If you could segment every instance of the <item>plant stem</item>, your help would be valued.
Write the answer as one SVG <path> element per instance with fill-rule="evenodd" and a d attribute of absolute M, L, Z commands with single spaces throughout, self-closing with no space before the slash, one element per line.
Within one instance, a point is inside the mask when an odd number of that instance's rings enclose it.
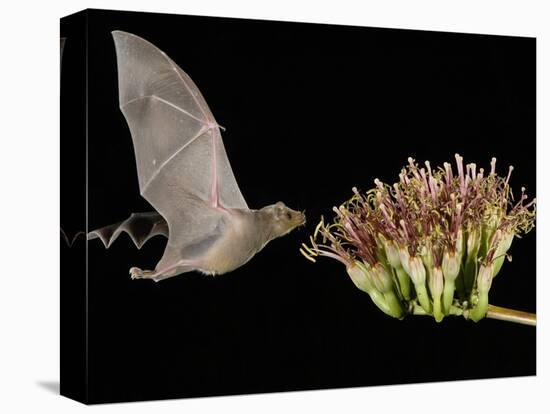
<path fill-rule="evenodd" d="M 533 326 L 536 326 L 536 314 L 520 311 L 510 309 L 492 305 L 489 304 L 486 316 L 488 318 L 496 319 L 511 322 Z"/>
<path fill-rule="evenodd" d="M 415 289 L 417 293 L 417 297 L 419 302 L 422 307 L 426 312 L 426 313 L 431 314 L 432 310 L 430 301 L 427 290 L 424 284 L 420 283 L 421 284 L 415 284 Z"/>
<path fill-rule="evenodd" d="M 446 279 L 444 282 L 443 301 L 443 310 L 444 314 L 448 314 L 452 304 L 455 291 L 455 281 L 450 279 Z"/>
<path fill-rule="evenodd" d="M 434 298 L 433 307 L 433 313 L 434 317 L 437 322 L 441 322 L 443 320 L 444 314 L 442 311 L 442 305 L 441 300 L 439 297 L 435 297 L 437 298 Z"/>

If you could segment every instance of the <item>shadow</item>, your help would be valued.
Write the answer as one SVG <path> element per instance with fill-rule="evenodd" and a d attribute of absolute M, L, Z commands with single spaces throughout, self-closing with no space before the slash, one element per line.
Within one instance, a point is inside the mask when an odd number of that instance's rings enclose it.
<path fill-rule="evenodd" d="M 59 395 L 60 391 L 60 386 L 59 381 L 55 380 L 51 381 L 38 381 L 36 384 L 46 390 L 57 395 Z"/>

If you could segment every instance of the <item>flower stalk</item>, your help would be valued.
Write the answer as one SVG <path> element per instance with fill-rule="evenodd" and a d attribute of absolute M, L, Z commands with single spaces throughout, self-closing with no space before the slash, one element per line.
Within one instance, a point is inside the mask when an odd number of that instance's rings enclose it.
<path fill-rule="evenodd" d="M 335 216 L 331 223 L 326 223 L 322 217 L 308 245 L 304 243 L 300 250 L 307 259 L 315 262 L 317 257 L 323 256 L 332 258 L 344 264 L 354 284 L 369 295 L 377 307 L 390 316 L 401 319 L 408 314 L 432 315 L 438 323 L 450 315 L 461 315 L 476 322 L 487 316 L 516 322 L 522 318 L 501 316 L 506 314 L 489 304 L 489 294 L 493 279 L 501 270 L 514 238 L 528 232 L 534 227 L 536 200 L 527 201 L 524 187 L 516 203 L 509 185 L 512 167 L 505 178 L 496 174 L 496 159 L 492 159 L 489 175 L 472 163 L 464 166 L 462 158 L 456 154 L 456 172 L 448 162 L 434 170 L 428 161 L 421 168 L 411 157 L 399 175 L 399 181 L 391 186 L 375 179 L 375 187 L 364 193 L 353 187 L 353 197 L 334 210 Z"/>
<path fill-rule="evenodd" d="M 486 317 L 510 322 L 532 326 L 536 326 L 536 315 L 532 313 L 524 312 L 501 307 L 490 305 L 489 304 Z"/>

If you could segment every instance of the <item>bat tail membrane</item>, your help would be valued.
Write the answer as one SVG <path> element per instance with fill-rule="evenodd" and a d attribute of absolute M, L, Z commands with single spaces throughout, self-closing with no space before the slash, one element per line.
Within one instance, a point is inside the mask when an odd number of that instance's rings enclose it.
<path fill-rule="evenodd" d="M 170 272 L 161 273 L 158 275 L 152 278 L 155 282 L 158 282 L 166 279 L 172 277 L 197 270 L 196 267 L 189 265 L 180 265 L 172 271 Z"/>
<path fill-rule="evenodd" d="M 126 220 L 94 230 L 88 233 L 87 238 L 89 240 L 99 238 L 107 249 L 119 236 L 122 232 L 126 232 L 139 250 L 150 238 L 160 235 L 168 238 L 168 227 L 166 222 L 162 216 L 157 212 L 143 212 L 139 213 L 132 213 Z"/>

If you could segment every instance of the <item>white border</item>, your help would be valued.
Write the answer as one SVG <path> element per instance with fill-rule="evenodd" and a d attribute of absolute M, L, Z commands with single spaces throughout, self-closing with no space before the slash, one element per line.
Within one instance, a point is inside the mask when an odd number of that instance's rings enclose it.
<path fill-rule="evenodd" d="M 227 1 L 202 0 L 170 1 L 165 0 L 95 1 L 64 0 L 55 2 L 4 2 L 1 13 L 2 73 L 0 79 L 1 127 L 0 140 L 1 213 L 0 284 L 0 412 L 80 412 L 84 406 L 58 396 L 37 383 L 58 380 L 59 314 L 58 250 L 59 166 L 58 129 L 58 18 L 87 7 L 310 22 L 529 36 L 537 37 L 537 62 L 538 181 L 539 219 L 537 225 L 539 263 L 548 249 L 545 199 L 550 181 L 547 167 L 548 153 L 547 127 L 549 86 L 549 14 L 543 1 L 368 1 L 356 2 L 340 0 L 325 4 L 318 1 L 282 0 L 267 2 L 237 0 Z M 276 413 L 284 411 L 349 412 L 380 412 L 409 411 L 457 413 L 471 412 L 544 412 L 548 407 L 548 332 L 544 317 L 549 306 L 541 298 L 547 288 L 545 268 L 538 268 L 538 377 L 336 390 L 108 405 L 96 406 L 94 410 L 104 412 L 144 412 L 153 409 L 157 412 L 203 412 Z M 521 136 L 516 140 L 502 145 L 521 145 Z"/>

